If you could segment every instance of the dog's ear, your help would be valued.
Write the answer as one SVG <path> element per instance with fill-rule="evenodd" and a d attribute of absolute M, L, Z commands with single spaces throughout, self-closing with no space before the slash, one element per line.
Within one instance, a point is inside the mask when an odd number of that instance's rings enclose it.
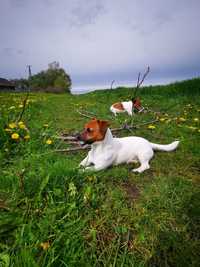
<path fill-rule="evenodd" d="M 102 121 L 99 121 L 99 123 L 102 129 L 106 130 L 110 125 L 109 121 L 104 120 L 100 120 Z"/>

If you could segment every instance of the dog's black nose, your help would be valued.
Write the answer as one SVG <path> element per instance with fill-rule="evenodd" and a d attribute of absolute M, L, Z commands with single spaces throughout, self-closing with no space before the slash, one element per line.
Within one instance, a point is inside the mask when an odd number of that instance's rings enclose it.
<path fill-rule="evenodd" d="M 78 134 L 74 137 L 79 141 L 81 141 L 81 136 L 82 135 Z"/>

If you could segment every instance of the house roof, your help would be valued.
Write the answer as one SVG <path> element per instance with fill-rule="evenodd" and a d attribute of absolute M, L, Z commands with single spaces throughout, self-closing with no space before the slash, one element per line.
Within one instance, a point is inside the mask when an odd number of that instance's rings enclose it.
<path fill-rule="evenodd" d="M 6 79 L 2 78 L 0 78 L 0 86 L 3 86 L 14 87 L 15 85 Z"/>

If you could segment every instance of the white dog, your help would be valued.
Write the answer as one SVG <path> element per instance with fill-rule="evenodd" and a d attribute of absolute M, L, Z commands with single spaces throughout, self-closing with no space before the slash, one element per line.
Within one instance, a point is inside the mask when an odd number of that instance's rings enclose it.
<path fill-rule="evenodd" d="M 122 113 L 127 112 L 128 114 L 128 115 L 132 116 L 134 112 L 133 111 L 133 101 L 126 101 L 122 102 L 114 103 L 110 108 L 110 110 L 116 117 L 117 113 Z"/>
<path fill-rule="evenodd" d="M 134 109 L 135 110 L 140 113 L 141 112 L 144 110 L 144 107 L 142 107 L 141 102 L 139 97 L 135 98 L 133 98 L 129 101 L 119 102 L 112 104 L 111 108 L 110 106 L 110 110 L 116 117 L 117 113 L 122 113 L 127 112 L 131 117 L 134 113 Z"/>
<path fill-rule="evenodd" d="M 154 150 L 167 151 L 172 151 L 176 149 L 180 141 L 176 141 L 170 144 L 166 145 L 162 145 L 151 143 L 145 139 L 140 137 L 135 137 L 113 138 L 112 134 L 108 126 L 108 122 L 95 119 L 93 119 L 85 125 L 85 129 L 77 138 L 84 144 L 92 144 L 92 147 L 87 156 L 79 165 L 86 168 L 86 170 L 92 170 L 97 171 L 105 169 L 112 165 L 117 165 L 123 163 L 140 162 L 140 167 L 132 170 L 133 172 L 137 172 L 141 173 L 146 170 L 150 168 L 149 163 L 154 154 Z"/>

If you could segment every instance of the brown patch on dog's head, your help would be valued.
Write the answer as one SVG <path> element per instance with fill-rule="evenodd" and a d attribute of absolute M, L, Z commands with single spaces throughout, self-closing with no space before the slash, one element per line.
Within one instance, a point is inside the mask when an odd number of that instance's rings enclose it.
<path fill-rule="evenodd" d="M 135 98 L 132 99 L 132 100 L 134 108 L 135 108 L 139 110 L 141 109 L 141 101 L 139 97 Z"/>
<path fill-rule="evenodd" d="M 80 134 L 78 138 L 79 140 L 85 142 L 83 143 L 91 144 L 98 141 L 102 141 L 104 138 L 110 122 L 102 120 L 98 120 L 95 118 L 89 121 L 89 122 L 85 124 L 84 131 Z"/>
<path fill-rule="evenodd" d="M 114 103 L 113 106 L 114 108 L 120 110 L 124 110 L 124 108 L 121 102 L 117 102 L 119 103 Z"/>

